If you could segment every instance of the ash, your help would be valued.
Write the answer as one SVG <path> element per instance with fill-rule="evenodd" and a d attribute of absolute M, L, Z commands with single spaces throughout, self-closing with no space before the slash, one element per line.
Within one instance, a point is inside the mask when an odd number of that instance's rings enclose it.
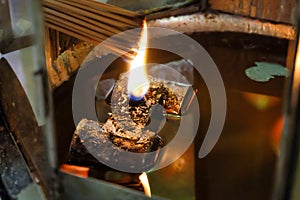
<path fill-rule="evenodd" d="M 138 101 L 131 101 L 127 91 L 128 73 L 120 74 L 120 79 L 116 82 L 111 99 L 112 113 L 109 113 L 109 119 L 103 124 L 84 119 L 80 123 L 80 127 L 78 124 L 73 140 L 73 147 L 76 143 L 78 144 L 90 141 L 94 143 L 97 141 L 99 147 L 101 143 L 106 143 L 108 139 L 119 148 L 133 152 L 141 152 L 141 153 L 154 151 L 161 147 L 164 143 L 158 134 L 145 128 L 150 121 L 150 109 L 152 105 L 159 104 L 165 108 L 165 113 L 179 114 L 181 103 L 187 87 L 182 87 L 176 83 L 159 79 L 149 76 L 150 86 L 148 91 L 142 99 Z M 98 153 L 105 151 L 95 147 L 95 149 Z M 78 145 L 73 150 L 77 149 Z"/>
<path fill-rule="evenodd" d="M 150 121 L 150 109 L 152 105 L 158 104 L 162 105 L 167 113 L 174 113 L 178 114 L 180 109 L 180 104 L 183 98 L 184 91 L 182 91 L 182 94 L 175 94 L 169 86 L 171 83 L 149 76 L 150 86 L 148 91 L 142 99 L 138 101 L 130 100 L 130 98 L 127 91 L 128 73 L 123 73 L 125 74 L 121 74 L 119 80 L 116 82 L 111 101 L 112 103 L 112 111 L 108 120 L 104 125 L 104 129 L 105 128 L 114 135 L 117 136 L 133 140 L 138 140 L 138 142 L 149 142 L 149 138 L 153 137 L 157 134 L 144 128 Z"/>

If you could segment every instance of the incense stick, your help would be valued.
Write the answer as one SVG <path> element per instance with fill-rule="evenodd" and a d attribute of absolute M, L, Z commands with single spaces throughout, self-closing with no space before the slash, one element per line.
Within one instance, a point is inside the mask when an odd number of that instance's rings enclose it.
<path fill-rule="evenodd" d="M 101 41 L 105 40 L 107 37 L 100 33 L 96 32 L 92 30 L 79 25 L 61 18 L 56 17 L 58 16 L 50 15 L 46 15 L 45 18 L 47 22 L 50 22 L 54 24 L 59 24 L 64 25 L 62 26 L 68 29 L 71 29 L 76 32 L 80 32 L 84 35 L 88 35 L 91 37 Z"/>
<path fill-rule="evenodd" d="M 68 29 L 64 27 L 57 26 L 56 24 L 53 24 L 49 22 L 46 22 L 46 27 L 49 27 L 50 28 L 66 34 L 69 35 L 71 35 L 77 38 L 77 39 L 92 43 L 96 45 L 100 43 L 101 42 L 100 40 L 96 40 L 92 38 L 88 37 L 84 35 L 79 34 Z"/>
<path fill-rule="evenodd" d="M 65 1 L 67 0 L 44 0 L 44 7 L 45 19 L 53 24 L 63 24 L 67 28 L 80 35 L 85 36 L 87 33 L 89 38 L 91 38 L 102 41 L 105 39 L 132 27 L 136 27 L 140 24 L 134 20 L 137 20 L 132 18 L 117 15 L 110 12 L 111 7 L 115 12 L 120 8 L 110 5 L 108 5 L 90 0 L 83 0 L 84 4 L 81 2 L 77 2 L 74 0 Z M 126 43 L 127 42 L 136 43 L 138 34 L 131 33 L 120 39 Z M 130 16 L 138 16 L 138 14 L 133 15 L 133 12 L 129 11 L 132 15 Z M 121 9 L 121 13 L 123 13 L 125 9 Z M 84 33 L 79 33 L 82 31 Z M 94 8 L 90 7 L 94 6 Z M 97 9 L 101 9 L 100 11 Z"/>
<path fill-rule="evenodd" d="M 115 20 L 118 21 L 123 22 L 129 25 L 138 26 L 139 24 L 138 22 L 134 21 L 119 15 L 113 13 L 107 12 L 104 11 L 103 8 L 99 7 L 91 7 L 91 4 L 89 7 L 89 4 L 93 1 L 87 0 L 79 0 L 81 1 L 75 0 L 67 0 L 69 1 L 64 0 L 60 0 L 58 1 L 63 2 L 67 4 L 72 5 L 85 10 L 101 15 Z"/>
<path fill-rule="evenodd" d="M 60 5 L 56 3 L 58 2 L 54 2 L 47 0 L 45 0 L 44 3 L 44 7 L 55 10 L 61 13 L 64 13 L 75 18 L 77 18 L 82 21 L 86 23 L 89 23 L 96 26 L 96 27 L 103 28 L 103 29 L 111 32 L 111 34 L 115 34 L 120 32 L 122 31 L 118 29 L 95 20 L 79 14 L 76 12 L 72 10 L 68 9 L 68 7 L 64 7 L 64 5 Z"/>
<path fill-rule="evenodd" d="M 47 22 L 49 22 L 53 24 L 60 24 L 55 26 L 60 26 L 61 28 L 65 28 L 72 31 L 73 32 L 79 32 L 79 35 L 83 36 L 84 38 L 87 34 L 91 40 L 92 38 L 93 40 L 98 42 L 99 43 L 107 39 L 107 37 L 101 34 L 90 29 L 84 27 L 63 19 L 60 19 L 55 16 L 49 15 L 44 16 L 46 17 Z M 132 47 L 130 46 L 124 46 L 124 44 L 126 45 L 125 41 L 119 40 L 118 39 L 120 38 L 113 38 L 109 40 L 110 45 L 120 49 L 121 50 L 127 51 L 131 50 Z"/>
<path fill-rule="evenodd" d="M 87 11 L 70 5 L 61 2 L 50 0 L 45 0 L 45 2 L 44 4 L 49 6 L 54 5 L 56 5 L 59 9 L 58 11 L 64 10 L 68 10 L 79 15 L 85 16 L 96 20 L 107 24 L 108 25 L 118 27 L 119 29 L 130 28 L 130 27 L 128 24 L 120 22 L 116 20 L 115 20 L 93 13 Z M 66 1 L 69 3 L 71 2 Z M 132 25 L 131 27 L 133 27 Z"/>
<path fill-rule="evenodd" d="M 45 16 L 46 19 L 54 17 L 58 17 L 60 19 L 56 19 L 59 21 L 64 19 L 69 21 L 74 22 L 83 27 L 87 27 L 88 28 L 96 31 L 100 33 L 105 34 L 105 37 L 113 35 L 110 31 L 104 30 L 98 27 L 88 23 L 84 23 L 83 21 L 73 17 L 65 14 L 63 13 L 57 12 L 57 11 L 46 8 L 44 8 Z"/>
<path fill-rule="evenodd" d="M 86 35 L 78 34 L 78 33 L 73 31 L 73 30 L 68 29 L 69 27 L 68 28 L 62 27 L 52 23 L 46 22 L 46 26 L 49 28 L 54 29 L 63 33 L 68 34 L 66 35 L 71 35 L 81 40 L 89 42 L 95 44 L 93 45 L 98 45 L 100 42 L 102 46 L 103 46 L 109 49 L 114 53 L 118 55 L 126 57 L 130 59 L 132 59 L 133 55 L 128 51 L 132 51 L 132 50 L 126 47 L 123 47 L 120 45 L 113 43 L 108 44 L 107 42 L 101 43 L 102 42 L 101 40 L 91 37 L 87 37 Z M 118 48 L 116 47 L 117 45 L 118 47 Z"/>
<path fill-rule="evenodd" d="M 86 5 L 94 7 L 98 9 L 110 10 L 109 11 L 111 12 L 122 15 L 129 17 L 133 17 L 133 18 L 137 17 L 141 17 L 139 16 L 141 15 L 135 12 L 124 9 L 110 4 L 106 4 L 98 1 L 90 0 L 81 0 L 86 2 Z"/>

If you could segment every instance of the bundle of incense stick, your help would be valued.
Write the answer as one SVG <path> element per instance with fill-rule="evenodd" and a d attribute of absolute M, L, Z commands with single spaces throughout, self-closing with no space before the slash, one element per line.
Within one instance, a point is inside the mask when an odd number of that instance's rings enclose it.
<path fill-rule="evenodd" d="M 115 35 L 128 29 L 139 27 L 142 23 L 142 19 L 140 15 L 134 12 L 130 11 L 111 5 L 92 0 L 43 0 L 43 6 L 46 28 L 60 32 L 77 39 L 84 41 L 63 52 L 62 54 L 54 56 L 50 55 L 52 45 L 48 42 L 48 48 L 46 52 L 49 56 L 49 61 L 47 61 L 47 66 L 50 82 L 53 88 L 57 87 L 67 80 L 68 80 L 72 73 L 76 71 L 82 63 L 85 58 L 93 48 L 94 55 L 105 53 L 113 53 L 117 55 L 122 55 L 131 58 L 132 56 L 132 48 L 135 48 L 140 36 L 138 33 L 124 36 Z M 101 50 L 95 46 L 111 36 L 117 36 L 113 38 L 110 38 L 109 42 L 102 43 Z"/>
<path fill-rule="evenodd" d="M 97 44 L 110 37 L 116 34 L 131 28 L 139 27 L 141 25 L 142 19 L 137 13 L 130 11 L 111 5 L 92 0 L 44 0 L 43 5 L 44 7 L 45 23 L 47 27 L 61 32 L 81 40 L 95 44 Z M 122 47 L 122 41 L 116 41 L 116 44 L 111 45 L 113 51 L 117 51 L 121 54 L 129 48 L 127 47 Z M 134 37 L 130 37 L 122 38 L 127 41 L 137 39 Z"/>

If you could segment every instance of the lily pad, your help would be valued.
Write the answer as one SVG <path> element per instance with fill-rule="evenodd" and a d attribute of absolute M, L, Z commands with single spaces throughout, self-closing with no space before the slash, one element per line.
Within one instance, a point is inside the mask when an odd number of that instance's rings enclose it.
<path fill-rule="evenodd" d="M 266 82 L 273 78 L 275 78 L 275 76 L 283 76 L 288 77 L 289 73 L 289 70 L 283 66 L 278 64 L 271 63 L 265 62 L 255 62 L 256 66 L 252 66 L 252 67 L 246 69 L 245 72 L 246 76 L 252 80 L 260 82 Z"/>

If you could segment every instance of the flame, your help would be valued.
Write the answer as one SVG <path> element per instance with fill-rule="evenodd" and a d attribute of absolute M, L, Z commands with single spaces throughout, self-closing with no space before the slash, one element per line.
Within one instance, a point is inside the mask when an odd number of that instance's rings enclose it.
<path fill-rule="evenodd" d="M 142 99 L 144 95 L 145 95 L 149 88 L 149 82 L 147 73 L 145 68 L 146 62 L 146 58 L 147 38 L 147 25 L 145 19 L 143 23 L 143 28 L 141 33 L 141 37 L 139 43 L 139 48 L 136 55 L 130 63 L 130 71 L 128 81 L 127 89 L 128 93 L 133 100 L 138 100 Z"/>
<path fill-rule="evenodd" d="M 147 175 L 144 171 L 139 177 L 139 181 L 140 180 L 142 184 L 144 189 L 145 195 L 151 197 L 151 192 L 149 183 Z"/>

